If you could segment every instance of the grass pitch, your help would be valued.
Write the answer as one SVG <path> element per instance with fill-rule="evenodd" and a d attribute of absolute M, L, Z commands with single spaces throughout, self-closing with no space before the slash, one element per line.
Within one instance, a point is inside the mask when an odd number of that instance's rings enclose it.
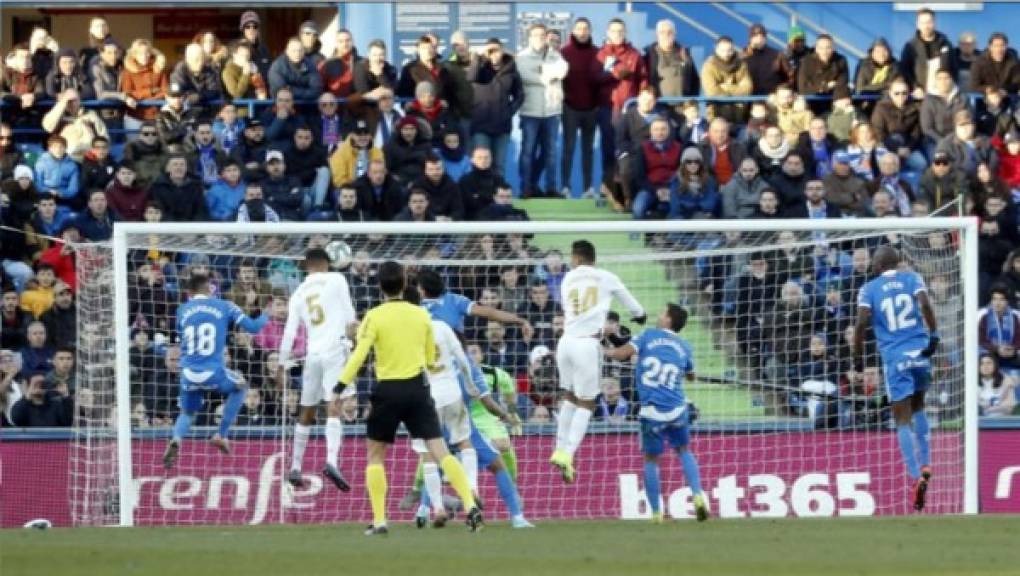
<path fill-rule="evenodd" d="M 393 526 L 389 536 L 368 538 L 355 525 L 170 528 L 17 530 L 0 531 L 0 574 L 7 576 L 36 575 L 255 576 L 310 575 L 469 575 L 473 576 L 592 575 L 827 575 L 1020 575 L 1020 518 L 1007 516 L 937 517 L 747 520 L 713 520 L 701 525 L 688 521 L 657 526 L 637 521 L 575 522 L 543 522 L 535 530 L 515 531 L 500 522 L 471 535 L 459 523 L 443 530 L 418 530 L 406 524 Z"/>

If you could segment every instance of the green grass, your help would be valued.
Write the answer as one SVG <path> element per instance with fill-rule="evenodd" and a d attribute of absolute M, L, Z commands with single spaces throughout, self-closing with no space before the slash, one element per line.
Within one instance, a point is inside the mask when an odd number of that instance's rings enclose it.
<path fill-rule="evenodd" d="M 355 575 L 469 575 L 473 576 L 604 575 L 825 575 L 1015 575 L 1020 573 L 1020 517 L 986 516 L 981 517 L 936 517 L 750 520 L 672 522 L 662 527 L 635 521 L 546 523 L 531 531 L 512 531 L 505 525 L 490 526 L 480 534 L 469 534 L 460 525 L 441 530 L 419 530 L 407 525 L 395 526 L 388 537 L 365 538 L 357 525 L 113 529 L 0 530 L 0 573 L 5 576 L 74 575 L 214 576 Z"/>
<path fill-rule="evenodd" d="M 665 267 L 659 263 L 642 266 L 609 264 L 605 267 L 616 273 L 652 315 L 657 314 L 676 293 L 669 288 L 676 283 L 667 278 Z M 752 406 L 752 395 L 745 390 L 720 387 L 716 385 L 692 385 L 685 388 L 689 396 L 708 418 L 721 421 L 760 416 L 763 409 Z M 607 208 L 596 207 L 593 200 L 534 199 L 516 201 L 515 205 L 527 210 L 532 220 L 554 220 L 567 221 L 590 220 L 631 220 L 630 215 L 618 214 Z M 692 322 L 684 329 L 684 337 L 694 344 L 695 360 L 698 373 L 707 376 L 722 376 L 725 369 L 729 367 L 723 354 L 711 346 L 712 336 L 700 322 Z M 641 239 L 631 239 L 629 234 L 600 234 L 596 240 L 596 248 L 603 254 L 639 254 L 649 252 Z M 567 254 L 574 236 L 557 234 L 537 234 L 531 243 L 544 250 L 557 248 Z M 621 310 L 621 317 L 627 318 L 626 312 Z"/>

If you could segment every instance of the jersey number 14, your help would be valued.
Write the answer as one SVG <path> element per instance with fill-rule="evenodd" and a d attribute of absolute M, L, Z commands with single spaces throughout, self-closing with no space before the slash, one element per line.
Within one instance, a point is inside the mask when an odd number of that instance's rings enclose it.
<path fill-rule="evenodd" d="M 911 328 L 915 326 L 917 322 L 913 315 L 914 307 L 913 298 L 907 294 L 898 294 L 893 297 L 884 298 L 881 302 L 880 306 L 882 311 L 885 314 L 886 324 L 890 332 L 894 332 L 902 329 Z"/>
<path fill-rule="evenodd" d="M 571 289 L 568 294 L 568 300 L 573 310 L 575 316 L 583 314 L 597 305 L 598 297 L 598 288 L 595 286 L 588 286 L 582 293 L 579 288 Z"/>

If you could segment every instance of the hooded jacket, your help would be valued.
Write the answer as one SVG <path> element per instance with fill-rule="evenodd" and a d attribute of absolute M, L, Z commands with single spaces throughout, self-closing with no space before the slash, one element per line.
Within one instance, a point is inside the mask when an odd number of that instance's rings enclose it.
<path fill-rule="evenodd" d="M 166 60 L 164 54 L 152 48 L 149 60 L 143 67 L 130 52 L 124 59 L 124 66 L 120 80 L 120 91 L 138 101 L 158 99 L 163 99 L 166 95 L 169 85 L 169 76 L 166 69 Z M 127 115 L 140 120 L 151 120 L 157 117 L 159 111 L 157 107 L 145 107 L 139 106 L 134 109 L 127 109 Z"/>
<path fill-rule="evenodd" d="M 474 104 L 471 129 L 474 133 L 482 133 L 491 136 L 507 135 L 512 131 L 513 118 L 523 105 L 524 95 L 522 78 L 518 72 L 514 58 L 508 54 L 504 54 L 500 67 L 496 70 L 488 60 L 480 64 L 472 84 L 474 91 Z"/>
<path fill-rule="evenodd" d="M 902 74 L 911 86 L 927 90 L 928 74 L 928 60 L 938 58 L 939 62 L 938 68 L 950 69 L 955 80 L 957 76 L 957 64 L 954 57 L 951 43 L 945 35 L 935 30 L 933 39 L 929 42 L 924 41 L 920 36 L 920 32 L 915 32 L 914 36 L 904 44 L 900 59 L 900 69 Z"/>
<path fill-rule="evenodd" d="M 771 187 L 768 183 L 760 174 L 749 182 L 738 173 L 725 185 L 720 188 L 721 202 L 721 218 L 726 219 L 746 219 L 753 218 L 759 207 L 760 197 L 762 191 Z"/>
<path fill-rule="evenodd" d="M 855 75 L 854 94 L 882 94 L 887 90 L 892 81 L 899 74 L 899 63 L 893 56 L 893 52 L 885 38 L 877 38 L 868 49 L 868 57 L 859 61 Z M 875 48 L 884 45 L 888 54 L 888 60 L 881 64 L 875 62 L 871 56 Z"/>

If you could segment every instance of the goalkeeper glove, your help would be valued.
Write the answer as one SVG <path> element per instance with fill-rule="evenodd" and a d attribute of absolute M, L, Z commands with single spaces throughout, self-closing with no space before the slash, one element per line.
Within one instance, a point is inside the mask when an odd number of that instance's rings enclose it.
<path fill-rule="evenodd" d="M 333 393 L 336 395 L 340 395 L 347 388 L 348 384 L 338 380 L 333 389 Z"/>
<path fill-rule="evenodd" d="M 642 314 L 642 315 L 634 317 L 631 318 L 631 321 L 639 325 L 643 326 L 645 323 L 647 319 L 647 314 Z"/>
<path fill-rule="evenodd" d="M 932 356 L 937 350 L 939 346 L 940 342 L 940 335 L 936 332 L 932 332 L 929 337 L 929 342 L 927 347 L 921 351 L 921 355 L 927 358 Z"/>

